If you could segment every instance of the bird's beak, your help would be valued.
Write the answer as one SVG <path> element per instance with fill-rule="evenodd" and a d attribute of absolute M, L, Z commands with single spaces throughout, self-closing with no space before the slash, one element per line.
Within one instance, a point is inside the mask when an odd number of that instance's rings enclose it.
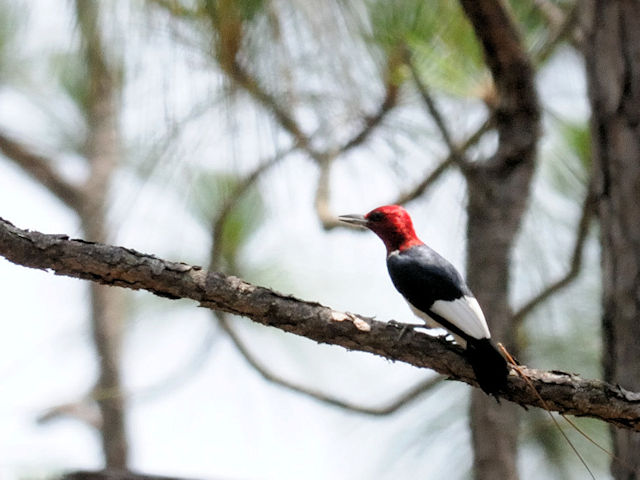
<path fill-rule="evenodd" d="M 340 221 L 353 225 L 363 227 L 367 227 L 368 221 L 363 215 L 357 214 L 351 214 L 347 215 L 342 215 L 338 217 Z"/>

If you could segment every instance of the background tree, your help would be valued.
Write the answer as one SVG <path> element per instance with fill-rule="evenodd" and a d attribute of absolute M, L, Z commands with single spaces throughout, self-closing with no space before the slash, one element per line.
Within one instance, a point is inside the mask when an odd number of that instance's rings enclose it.
<path fill-rule="evenodd" d="M 111 94 L 89 91 L 95 108 L 122 88 L 124 114 L 104 115 L 105 124 L 116 121 L 128 142 L 112 138 L 112 146 L 93 153 L 123 152 L 123 158 L 107 178 L 116 194 L 109 200 L 116 230 L 108 241 L 203 265 L 348 310 L 407 320 L 411 313 L 395 302 L 390 284 L 362 284 L 374 271 L 370 265 L 356 264 L 353 257 L 369 260 L 367 240 L 338 233 L 322 234 L 317 227 L 336 228 L 335 212 L 365 211 L 382 203 L 408 203 L 418 224 L 426 225 L 428 242 L 463 266 L 460 225 L 467 221 L 467 278 L 486 311 L 496 338 L 533 365 L 582 371 L 586 359 L 595 362 L 597 334 L 582 311 L 570 311 L 568 297 L 551 298 L 576 279 L 580 281 L 571 294 L 591 299 L 589 278 L 579 278 L 585 246 L 592 209 L 584 158 L 576 159 L 588 136 L 550 133 L 545 139 L 563 152 L 561 159 L 542 151 L 537 189 L 532 187 L 540 110 L 534 76 L 557 57 L 562 59 L 548 70 L 556 72 L 573 53 L 556 47 L 573 38 L 576 6 L 568 2 L 421 2 L 321 2 L 311 8 L 305 2 L 154 1 L 142 9 L 105 7 L 96 36 L 80 28 L 82 37 L 102 39 L 101 52 L 111 59 L 107 46 L 126 45 L 121 67 L 108 69 L 115 80 Z M 323 385 L 317 345 L 306 347 L 216 312 L 221 331 L 208 323 L 196 347 L 175 334 L 167 344 L 167 359 L 176 364 L 175 350 L 185 343 L 185 366 L 147 390 L 169 394 L 179 378 L 190 378 L 212 353 L 212 346 L 228 338 L 248 364 L 269 381 L 343 409 L 380 415 L 418 402 L 384 424 L 399 424 L 397 438 L 378 424 L 375 437 L 389 439 L 385 464 L 389 479 L 404 475 L 393 469 L 413 453 L 422 476 L 438 471 L 437 461 L 425 465 L 422 449 L 439 448 L 448 465 L 457 454 L 460 478 L 466 476 L 466 389 L 414 373 L 402 378 L 402 367 L 376 363 L 356 375 L 361 390 L 346 400 L 330 382 Z M 474 393 L 471 409 L 476 478 L 517 478 L 518 415 L 513 404 L 497 405 Z M 582 477 L 550 439 L 548 419 L 526 414 L 524 458 L 537 460 L 538 448 L 544 449 L 544 468 L 552 474 L 554 461 L 561 478 Z M 159 318 L 193 316 L 192 308 L 163 306 L 152 310 L 155 323 L 139 338 L 133 321 L 131 336 L 152 345 Z M 93 396 L 103 407 L 141 396 L 134 382 L 128 389 L 98 388 Z M 541 80 L 544 121 L 562 126 L 565 109 L 556 106 Z M 66 151 L 39 144 L 35 127 L 19 130 L 27 151 Z M 65 185 L 70 160 L 38 157 Z M 331 351 L 321 355 L 323 365 L 352 365 L 354 358 Z M 145 192 L 156 189 L 163 192 L 146 204 L 158 204 L 159 209 L 135 216 Z M 575 358 L 576 331 L 595 344 Z M 118 306 L 141 311 L 149 301 L 130 296 Z M 214 398 L 230 396 L 228 382 L 218 383 Z M 448 393 L 418 397 L 436 384 Z M 597 323 L 591 303 L 582 301 L 589 321 Z M 450 398 L 446 413 L 433 405 Z M 129 378 L 142 361 L 128 362 Z M 388 367 L 394 381 L 381 381 Z M 545 200 L 555 211 L 545 218 Z M 384 469 L 366 463 L 381 478 Z M 313 205 L 317 223 L 307 220 Z M 576 183 L 567 189 L 567 171 Z M 122 432 L 123 421 L 108 424 Z M 144 242 L 129 232 L 145 232 Z M 138 437 L 151 429 L 133 428 Z M 159 234 L 153 222 L 168 226 Z M 568 205 L 566 217 L 556 205 Z M 552 320 L 567 322 L 560 330 Z M 385 299 L 375 306 L 372 296 Z"/>
<path fill-rule="evenodd" d="M 640 334 L 640 227 L 637 220 L 640 216 L 638 197 L 640 193 L 640 24 L 640 1 L 619 1 L 609 2 L 591 1 L 585 3 L 583 14 L 585 37 L 584 47 L 589 85 L 589 97 L 592 109 L 593 155 L 596 180 L 595 187 L 600 225 L 602 276 L 602 322 L 604 346 L 603 358 L 604 378 L 627 389 L 636 390 L 640 389 L 640 346 L 636 340 Z M 640 435 L 614 430 L 612 432 L 614 451 L 620 461 L 611 461 L 611 471 L 615 479 L 640 478 Z"/>
<path fill-rule="evenodd" d="M 79 217 L 84 237 L 90 241 L 106 243 L 111 240 L 107 215 L 109 203 L 109 190 L 120 160 L 122 144 L 120 129 L 120 69 L 114 54 L 105 47 L 100 8 L 98 2 L 79 0 L 74 3 L 80 47 L 77 51 L 57 58 L 59 79 L 62 87 L 79 115 L 80 132 L 66 148 L 86 161 L 87 175 L 82 182 L 70 181 L 60 174 L 51 160 L 40 155 L 5 132 L 0 132 L 0 149 L 4 155 L 45 188 Z M 99 373 L 92 397 L 98 404 L 100 418 L 90 420 L 99 429 L 106 466 L 124 470 L 127 466 L 128 447 L 125 432 L 125 410 L 122 392 L 120 366 L 120 352 L 124 319 L 122 292 L 91 283 L 89 314 L 95 348 L 99 364 Z M 47 421 L 60 413 L 72 413 L 76 405 L 55 406 L 46 416 Z"/>

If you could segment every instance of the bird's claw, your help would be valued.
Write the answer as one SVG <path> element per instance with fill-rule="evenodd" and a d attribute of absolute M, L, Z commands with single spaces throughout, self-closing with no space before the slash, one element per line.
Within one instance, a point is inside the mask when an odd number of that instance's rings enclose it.
<path fill-rule="evenodd" d="M 393 319 L 392 319 L 387 322 L 387 325 L 397 329 L 400 328 L 401 328 L 405 325 Z"/>
<path fill-rule="evenodd" d="M 400 331 L 396 340 L 396 341 L 400 341 L 404 335 L 405 335 L 408 330 L 413 330 L 416 326 L 416 325 L 404 323 L 399 322 L 395 320 L 391 320 L 387 323 L 394 328 L 399 329 L 400 329 Z"/>

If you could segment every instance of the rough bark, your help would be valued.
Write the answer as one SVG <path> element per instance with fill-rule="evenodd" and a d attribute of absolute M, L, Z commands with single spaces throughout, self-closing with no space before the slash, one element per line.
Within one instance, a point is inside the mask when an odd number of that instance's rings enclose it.
<path fill-rule="evenodd" d="M 540 114 L 534 82 L 534 72 L 512 20 L 501 2 L 496 0 L 461 0 L 461 4 L 483 46 L 486 61 L 495 84 L 496 99 L 494 119 L 499 137 L 498 150 L 492 159 L 484 163 L 473 165 L 465 171 L 468 189 L 467 264 L 467 280 L 484 310 L 494 339 L 504 343 L 513 354 L 518 355 L 513 336 L 512 315 L 509 305 L 510 280 L 509 275 L 511 252 L 526 208 L 534 166 Z M 473 472 L 476 479 L 517 479 L 518 411 L 513 404 L 497 404 L 476 390 L 472 394 L 470 409 L 474 457 Z"/>
<path fill-rule="evenodd" d="M 100 471 L 76 471 L 68 473 L 62 476 L 62 480 L 190 480 L 180 477 L 173 477 L 156 475 L 152 475 L 136 473 L 124 470 L 112 469 L 107 469 Z M 213 478 L 209 478 L 209 480 L 216 480 Z"/>
<path fill-rule="evenodd" d="M 108 242 L 107 214 L 109 184 L 118 164 L 120 141 L 118 127 L 118 89 L 116 76 L 106 59 L 99 23 L 99 7 L 96 1 L 76 0 L 76 10 L 83 42 L 84 55 L 88 70 L 89 93 L 87 98 L 86 113 L 88 132 L 84 151 L 89 165 L 89 176 L 82 190 L 82 202 L 77 211 L 81 219 L 84 232 L 89 240 L 100 242 Z M 122 308 L 122 292 L 93 283 L 90 289 L 91 311 L 91 322 L 93 341 L 99 361 L 99 377 L 95 386 L 95 395 L 102 417 L 101 440 L 107 468 L 126 469 L 128 459 L 128 445 L 125 427 L 125 407 L 122 392 L 120 365 L 123 315 Z"/>
<path fill-rule="evenodd" d="M 190 298 L 202 307 L 248 317 L 254 321 L 317 341 L 375 354 L 392 360 L 432 369 L 453 379 L 477 386 L 471 369 L 459 347 L 443 340 L 410 329 L 399 337 L 400 326 L 354 314 L 337 311 L 318 303 L 301 300 L 215 272 L 207 272 L 196 266 L 164 260 L 129 249 L 68 238 L 64 235 L 49 235 L 20 229 L 0 218 L 0 255 L 21 266 L 53 271 L 58 274 L 131 289 L 143 289 L 160 296 L 173 299 Z M 550 409 L 562 413 L 597 418 L 622 428 L 640 431 L 640 395 L 600 381 L 583 379 L 576 375 L 557 371 L 548 372 L 521 367 Z M 501 397 L 521 405 L 541 406 L 539 399 L 523 379 L 512 372 L 509 378 L 508 387 Z"/>
<path fill-rule="evenodd" d="M 604 341 L 603 362 L 605 379 L 626 388 L 640 389 L 640 268 L 640 2 L 636 0 L 589 0 L 583 6 L 584 45 L 592 116 L 591 121 L 594 165 L 600 224 L 603 306 L 602 324 Z M 620 460 L 611 462 L 612 475 L 617 479 L 640 479 L 640 434 L 612 429 L 614 453 Z"/>

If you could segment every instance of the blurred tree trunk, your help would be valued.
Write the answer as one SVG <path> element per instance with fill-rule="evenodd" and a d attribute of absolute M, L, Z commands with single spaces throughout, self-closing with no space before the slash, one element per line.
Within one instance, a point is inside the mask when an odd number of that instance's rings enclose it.
<path fill-rule="evenodd" d="M 534 80 L 534 72 L 513 20 L 499 0 L 461 0 L 461 4 L 483 46 L 486 62 L 492 74 L 496 93 L 494 117 L 499 138 L 498 150 L 491 160 L 471 165 L 466 171 L 468 192 L 467 263 L 467 278 L 470 286 L 483 308 L 494 340 L 503 343 L 512 354 L 517 355 L 512 322 L 512 314 L 509 304 L 511 255 L 523 215 L 526 210 L 534 168 L 540 113 Z M 473 389 L 470 410 L 474 457 L 473 474 L 477 480 L 514 480 L 518 478 L 517 453 L 519 418 L 517 405 L 504 402 L 501 405 L 478 389 Z"/>
<path fill-rule="evenodd" d="M 84 123 L 78 134 L 84 136 L 81 154 L 86 161 L 88 173 L 84 182 L 73 182 L 58 172 L 53 161 L 0 131 L 0 151 L 79 216 L 85 239 L 90 241 L 106 243 L 110 241 L 106 215 L 109 186 L 119 162 L 121 138 L 119 131 L 120 86 L 119 69 L 110 64 L 100 29 L 98 0 L 75 0 L 75 11 L 81 44 L 81 63 L 85 68 L 79 72 L 72 71 L 70 76 L 78 75 L 78 81 L 68 93 L 83 115 Z M 99 377 L 94 388 L 93 396 L 100 410 L 100 420 L 89 425 L 99 427 L 106 466 L 117 469 L 126 469 L 128 452 L 125 428 L 125 412 L 119 365 L 123 317 L 122 305 L 123 293 L 119 290 L 94 284 L 90 285 L 90 319 L 94 344 L 98 358 Z M 75 68 L 76 63 L 72 61 L 67 68 Z"/>
<path fill-rule="evenodd" d="M 528 190 L 527 174 L 517 179 L 504 178 L 504 183 L 498 175 L 484 175 L 479 172 L 475 179 L 468 184 L 469 197 L 467 238 L 468 244 L 467 278 L 486 315 L 494 339 L 503 343 L 512 354 L 516 353 L 511 324 L 511 312 L 508 304 L 510 256 L 522 211 L 514 201 L 513 195 Z M 518 479 L 517 462 L 519 418 L 518 406 L 509 402 L 498 403 L 479 389 L 472 389 L 470 410 L 474 457 L 474 478 L 478 480 L 491 479 Z M 508 226 L 504 224 L 503 217 L 508 217 L 515 222 Z"/>
<path fill-rule="evenodd" d="M 109 243 L 106 213 L 109 186 L 117 165 L 120 154 L 120 136 L 118 128 L 119 82 L 116 74 L 107 61 L 100 30 L 98 1 L 76 0 L 77 18 L 82 38 L 88 74 L 88 98 L 85 106 L 88 130 L 84 152 L 89 165 L 89 176 L 83 188 L 83 201 L 78 212 L 87 239 L 91 241 Z M 123 296 L 122 291 L 93 283 L 90 288 L 91 296 L 91 322 L 94 343 L 99 360 L 99 376 L 94 392 L 102 417 L 101 437 L 106 466 L 110 468 L 123 469 L 127 467 L 128 450 L 125 427 L 125 410 L 119 365 L 122 334 L 123 313 L 122 308 Z"/>
<path fill-rule="evenodd" d="M 592 118 L 593 156 L 600 223 L 603 305 L 603 335 L 604 341 L 603 362 L 605 379 L 626 389 L 640 391 L 640 54 L 640 2 L 636 0 L 591 0 L 583 4 L 584 45 Z M 640 434 L 612 428 L 614 452 L 624 463 L 613 461 L 610 468 L 615 479 L 640 479 Z"/>

